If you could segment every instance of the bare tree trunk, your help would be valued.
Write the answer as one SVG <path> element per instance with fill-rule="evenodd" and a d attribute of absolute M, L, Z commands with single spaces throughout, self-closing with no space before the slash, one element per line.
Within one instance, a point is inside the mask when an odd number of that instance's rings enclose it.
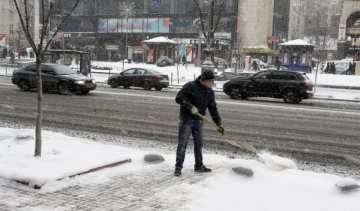
<path fill-rule="evenodd" d="M 36 128 L 35 132 L 36 134 L 35 151 L 34 155 L 37 156 L 41 156 L 42 142 L 41 127 L 42 129 L 42 115 L 43 95 L 42 88 L 41 71 L 37 71 L 36 73 L 37 87 L 37 92 L 38 104 L 37 109 L 36 124 Z M 40 56 L 36 55 L 36 69 L 39 70 L 41 69 L 41 63 L 42 61 Z"/>
<path fill-rule="evenodd" d="M 43 43 L 46 39 L 51 15 L 53 10 L 54 2 L 46 0 L 41 0 L 33 1 L 33 4 L 40 4 L 41 11 L 42 25 L 43 27 L 40 36 L 40 43 L 35 43 L 35 39 L 32 34 L 31 25 L 31 19 L 33 19 L 32 13 L 32 6 L 28 0 L 11 0 L 14 2 L 22 27 L 28 41 L 36 55 L 36 73 L 37 87 L 38 109 L 36 118 L 35 141 L 35 151 L 34 155 L 39 157 L 41 156 L 42 142 L 41 129 L 42 131 L 42 119 L 43 111 L 42 113 L 43 97 L 42 90 L 41 67 L 42 59 L 46 51 L 52 40 L 56 35 L 58 31 L 63 25 L 64 23 L 79 4 L 80 0 L 77 0 L 74 4 L 69 13 L 64 16 L 61 22 L 52 36 L 50 40 L 49 38 L 43 48 Z"/>
<path fill-rule="evenodd" d="M 202 13 L 201 8 L 199 2 L 199 0 L 194 0 L 195 3 L 198 9 L 200 21 L 201 21 L 201 29 L 206 39 L 206 43 L 207 47 L 204 50 L 204 55 L 210 56 L 211 60 L 211 61 L 214 65 L 214 54 L 213 50 L 214 46 L 214 35 L 218 28 L 220 20 L 221 14 L 222 9 L 224 4 L 224 1 L 220 1 L 220 3 L 216 5 L 215 4 L 217 0 L 212 0 L 208 1 L 209 5 L 207 27 L 204 26 L 204 23 L 202 19 Z M 217 9 L 217 14 L 215 14 L 215 9 Z"/>
<path fill-rule="evenodd" d="M 215 4 L 214 0 L 212 0 L 210 3 L 208 23 L 209 23 L 208 28 L 208 42 L 207 44 L 211 50 L 210 58 L 213 65 L 214 65 L 214 50 L 213 52 L 214 46 L 214 35 L 215 31 L 214 20 L 214 10 Z"/>

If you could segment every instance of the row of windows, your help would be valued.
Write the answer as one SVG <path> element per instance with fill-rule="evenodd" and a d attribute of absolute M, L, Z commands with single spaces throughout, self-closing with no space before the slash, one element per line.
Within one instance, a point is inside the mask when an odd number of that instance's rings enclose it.
<path fill-rule="evenodd" d="M 135 9 L 137 14 L 179 14 L 198 13 L 197 7 L 194 0 L 162 0 L 160 4 L 152 2 L 151 0 L 132 0 L 131 3 L 135 4 Z M 73 13 L 74 16 L 101 15 L 105 15 L 120 16 L 121 12 L 120 9 L 121 4 L 125 1 L 113 0 L 87 0 L 85 1 L 81 1 L 78 6 Z M 56 0 L 54 10 L 55 15 L 63 15 L 73 7 L 75 0 Z M 234 13 L 236 9 L 236 0 L 224 0 L 222 1 L 214 1 L 218 4 L 221 2 L 225 3 L 221 9 L 225 13 Z M 203 12 L 208 10 L 208 1 L 199 1 L 199 5 Z"/>
<path fill-rule="evenodd" d="M 116 31 L 112 31 L 108 30 L 109 26 L 110 26 L 108 22 L 106 27 L 101 25 L 101 20 L 118 20 L 116 19 L 104 19 L 93 17 L 84 17 L 80 18 L 71 18 L 64 24 L 63 30 L 67 32 L 100 32 L 104 33 L 111 32 L 123 32 L 118 29 Z M 168 26 L 167 33 L 196 33 L 199 31 L 193 25 L 194 16 L 190 18 L 167 18 L 170 22 Z M 217 31 L 224 32 L 233 32 L 235 27 L 235 18 L 232 16 L 226 17 L 220 19 L 219 27 Z M 57 26 L 61 22 L 61 18 L 53 18 L 51 21 L 51 26 Z M 134 20 L 138 20 L 139 18 L 128 19 L 128 28 L 132 28 L 134 24 Z M 129 31 L 125 30 L 124 32 L 136 32 L 129 29 Z M 159 18 L 161 21 L 166 18 Z M 116 22 L 119 23 L 121 19 L 120 19 Z M 145 32 L 144 30 L 137 32 Z M 153 19 L 152 17 L 148 19 Z"/>

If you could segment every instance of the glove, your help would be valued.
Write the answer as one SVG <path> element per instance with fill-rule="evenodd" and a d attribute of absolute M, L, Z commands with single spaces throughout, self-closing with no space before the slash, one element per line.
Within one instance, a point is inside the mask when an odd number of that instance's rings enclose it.
<path fill-rule="evenodd" d="M 198 114 L 199 112 L 196 106 L 193 105 L 191 108 L 191 113 L 194 115 Z"/>
<path fill-rule="evenodd" d="M 225 131 L 225 130 L 223 126 L 222 125 L 222 124 L 218 125 L 217 126 L 218 129 L 216 130 L 221 133 L 223 136 Z"/>

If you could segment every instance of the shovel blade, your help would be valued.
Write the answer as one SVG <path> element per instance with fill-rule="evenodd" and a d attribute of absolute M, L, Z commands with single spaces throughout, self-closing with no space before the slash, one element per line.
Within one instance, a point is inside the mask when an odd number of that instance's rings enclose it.
<path fill-rule="evenodd" d="M 247 143 L 238 141 L 231 139 L 227 139 L 226 141 L 231 145 L 242 149 L 256 154 L 257 152 L 256 148 L 251 145 Z"/>

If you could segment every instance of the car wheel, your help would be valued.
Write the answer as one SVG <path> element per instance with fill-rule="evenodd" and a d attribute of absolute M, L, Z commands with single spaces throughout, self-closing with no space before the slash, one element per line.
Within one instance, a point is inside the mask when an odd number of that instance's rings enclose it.
<path fill-rule="evenodd" d="M 230 87 L 230 93 L 229 94 L 230 98 L 234 99 L 238 99 L 240 96 L 239 89 L 237 88 L 232 87 L 231 89 Z"/>
<path fill-rule="evenodd" d="M 145 82 L 144 85 L 144 89 L 147 90 L 151 90 L 152 86 L 153 85 L 149 82 Z"/>
<path fill-rule="evenodd" d="M 294 89 L 286 89 L 283 95 L 283 100 L 288 103 L 299 103 L 300 101 L 300 100 L 297 93 Z"/>
<path fill-rule="evenodd" d="M 156 87 L 155 86 L 155 90 L 160 91 L 162 90 L 162 87 L 158 87 L 160 86 Z"/>
<path fill-rule="evenodd" d="M 241 99 L 245 100 L 249 98 L 248 97 L 246 93 L 241 93 Z"/>
<path fill-rule="evenodd" d="M 19 87 L 21 91 L 29 91 L 30 90 L 30 86 L 28 81 L 26 80 L 21 80 L 18 85 L 18 87 Z"/>
<path fill-rule="evenodd" d="M 113 88 L 117 88 L 118 87 L 118 83 L 116 79 L 112 79 L 110 82 L 110 87 Z"/>
<path fill-rule="evenodd" d="M 63 95 L 68 95 L 70 92 L 69 85 L 65 82 L 61 82 L 58 87 L 59 93 Z"/>
<path fill-rule="evenodd" d="M 88 94 L 89 92 L 89 90 L 85 90 L 85 91 L 80 92 L 83 94 Z"/>

